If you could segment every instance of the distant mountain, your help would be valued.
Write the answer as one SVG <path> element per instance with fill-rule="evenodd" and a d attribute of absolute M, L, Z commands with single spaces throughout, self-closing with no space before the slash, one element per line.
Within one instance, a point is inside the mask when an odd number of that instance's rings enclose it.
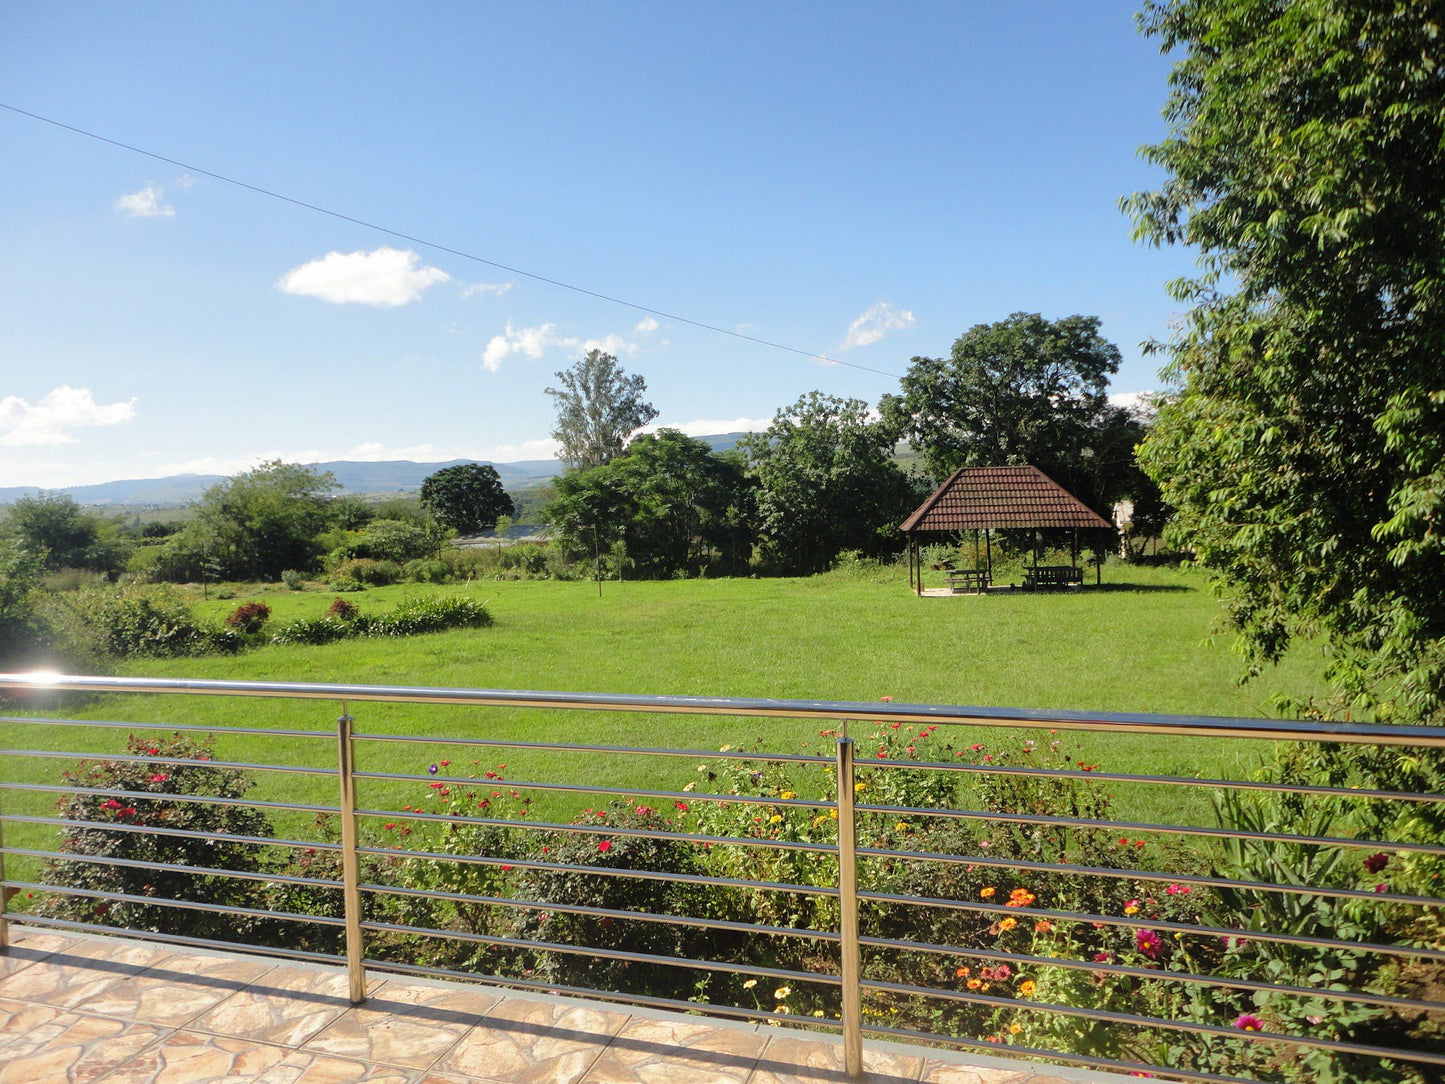
<path fill-rule="evenodd" d="M 448 467 L 477 461 L 494 467 L 506 489 L 530 489 L 561 473 L 561 464 L 553 459 L 497 463 L 458 459 L 443 462 L 423 463 L 408 461 L 330 461 L 311 465 L 333 474 L 345 493 L 356 494 L 410 492 L 418 490 L 426 476 Z M 159 478 L 125 480 L 60 489 L 82 505 L 175 507 L 189 503 L 226 476 L 216 475 L 182 474 Z M 730 433 L 698 437 L 717 453 L 732 448 L 746 433 Z M 24 496 L 41 492 L 37 486 L 0 487 L 0 505 L 10 504 Z"/>

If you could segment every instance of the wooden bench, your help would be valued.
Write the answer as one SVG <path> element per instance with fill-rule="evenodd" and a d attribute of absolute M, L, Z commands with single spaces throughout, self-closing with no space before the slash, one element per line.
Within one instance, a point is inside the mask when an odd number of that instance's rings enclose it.
<path fill-rule="evenodd" d="M 1024 589 L 1057 588 L 1082 584 L 1082 570 L 1071 566 L 1037 566 L 1025 570 L 1023 585 Z"/>
<path fill-rule="evenodd" d="M 946 578 L 951 593 L 969 593 L 982 594 L 989 588 L 990 578 L 987 570 L 965 569 L 947 571 Z"/>

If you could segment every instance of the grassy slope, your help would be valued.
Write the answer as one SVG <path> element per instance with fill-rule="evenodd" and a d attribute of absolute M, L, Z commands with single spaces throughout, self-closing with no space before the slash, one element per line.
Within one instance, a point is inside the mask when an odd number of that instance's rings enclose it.
<path fill-rule="evenodd" d="M 1219 611 L 1201 580 L 1177 572 L 1118 567 L 1105 570 L 1113 590 L 1052 594 L 917 599 L 898 573 L 801 579 L 606 583 L 599 600 L 595 583 L 496 582 L 440 587 L 396 586 L 346 596 L 368 610 L 420 593 L 465 593 L 489 603 L 496 627 L 396 640 L 360 640 L 318 647 L 265 647 L 233 657 L 132 662 L 123 671 L 134 675 L 852 700 L 891 696 L 897 701 L 1229 715 L 1267 714 L 1269 694 L 1320 692 L 1319 661 L 1303 651 L 1249 687 L 1236 684 L 1239 662 L 1225 646 L 1205 642 Z M 762 738 L 767 749 L 786 751 L 817 748 L 816 725 L 706 718 L 360 704 L 352 706 L 360 731 L 629 744 L 705 749 Z M 408 772 L 449 754 L 460 764 L 509 762 L 507 776 L 673 789 L 689 778 L 692 762 L 597 756 L 567 758 L 389 746 L 362 750 L 361 766 Z M 72 717 L 152 723 L 329 728 L 340 707 L 326 702 L 135 697 L 72 705 Z M 1108 770 L 1230 775 L 1247 770 L 1261 750 L 1245 742 L 1229 747 L 1104 735 L 1070 740 L 1078 755 Z M 222 756 L 262 762 L 334 764 L 334 743 L 231 738 L 219 748 Z M 42 733 L 12 725 L 4 743 L 95 751 L 121 745 L 118 732 Z M 273 774 L 256 791 L 258 797 L 334 802 L 333 787 Z M 329 594 L 282 592 L 265 595 L 275 622 L 322 613 Z M 9 777 L 52 782 L 60 765 L 5 759 L 0 767 Z M 1175 795 L 1154 790 L 1120 815 L 1177 813 Z M 398 805 L 415 800 L 416 787 L 372 786 L 363 803 Z M 562 816 L 588 802 L 568 797 L 542 803 L 547 812 Z M 219 619 L 243 598 L 200 604 Z"/>

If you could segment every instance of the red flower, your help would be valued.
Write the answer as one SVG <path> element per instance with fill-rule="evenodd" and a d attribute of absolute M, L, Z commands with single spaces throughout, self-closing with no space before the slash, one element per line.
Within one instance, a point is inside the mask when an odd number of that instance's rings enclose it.
<path fill-rule="evenodd" d="M 1385 868 L 1389 862 L 1389 856 L 1382 852 L 1377 852 L 1364 858 L 1363 863 L 1365 869 L 1371 873 L 1377 873 Z"/>
<path fill-rule="evenodd" d="M 1150 929 L 1141 929 L 1136 932 L 1135 939 L 1136 947 L 1139 951 L 1152 960 L 1157 959 L 1163 947 L 1162 939 L 1156 932 Z"/>
<path fill-rule="evenodd" d="M 1233 1022 L 1232 1026 L 1237 1029 L 1247 1031 L 1262 1031 L 1264 1027 L 1263 1021 L 1258 1017 L 1252 1014 L 1247 1013 L 1243 1013 Z"/>
<path fill-rule="evenodd" d="M 682 812 L 687 812 L 690 808 L 687 802 L 679 800 L 675 802 L 675 808 Z"/>
<path fill-rule="evenodd" d="M 603 840 L 597 844 L 599 852 L 605 853 L 609 851 L 612 845 L 609 840 Z"/>
<path fill-rule="evenodd" d="M 441 767 L 448 767 L 451 762 L 449 759 L 442 759 L 439 763 Z"/>
<path fill-rule="evenodd" d="M 163 783 L 169 778 L 167 773 L 158 773 L 149 777 L 149 781 L 153 783 Z"/>

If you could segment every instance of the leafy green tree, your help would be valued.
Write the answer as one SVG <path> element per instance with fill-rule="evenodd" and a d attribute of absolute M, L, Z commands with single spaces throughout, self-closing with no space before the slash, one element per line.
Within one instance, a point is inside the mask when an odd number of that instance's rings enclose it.
<path fill-rule="evenodd" d="M 430 511 L 444 524 L 463 534 L 473 534 L 495 525 L 499 517 L 513 515 L 516 511 L 511 497 L 506 493 L 496 469 L 488 465 L 469 463 L 445 468 L 430 475 L 423 481 L 420 491 L 422 505 Z"/>
<path fill-rule="evenodd" d="M 624 373 L 614 356 L 593 348 L 569 369 L 557 372 L 560 388 L 547 388 L 545 392 L 555 400 L 557 419 L 552 435 L 561 445 L 560 457 L 571 469 L 587 469 L 605 464 L 622 453 L 628 437 L 656 417 L 659 411 L 643 399 L 647 386 L 642 376 Z"/>
<path fill-rule="evenodd" d="M 949 358 L 914 357 L 901 382 L 901 394 L 885 396 L 879 408 L 888 426 L 914 444 L 929 472 L 940 482 L 958 468 L 1032 463 L 1106 517 L 1114 501 L 1130 492 L 1140 478 L 1134 464 L 1134 446 L 1144 432 L 1127 410 L 1108 404 L 1108 380 L 1121 363 L 1119 349 L 1100 335 L 1098 317 L 1075 315 L 1052 322 L 1035 313 L 1019 312 L 997 323 L 976 325 L 955 341 Z"/>
<path fill-rule="evenodd" d="M 782 571 L 809 573 L 823 570 L 845 549 L 879 556 L 902 546 L 897 526 L 915 506 L 918 495 L 908 477 L 891 458 L 895 442 L 890 428 L 872 420 L 867 402 L 810 392 L 789 407 L 778 410 L 769 429 L 740 443 L 757 487 L 758 530 L 763 558 Z"/>
<path fill-rule="evenodd" d="M 1142 461 L 1176 511 L 1174 538 L 1216 575 L 1254 665 L 1278 659 L 1295 636 L 1322 633 L 1331 646 L 1329 667 L 1344 704 L 1395 720 L 1445 721 L 1445 385 L 1445 82 L 1439 5 L 1421 0 L 1371 5 L 1335 0 L 1173 0 L 1146 3 L 1141 24 L 1178 58 L 1165 111 L 1172 131 L 1145 154 L 1168 173 L 1160 189 L 1125 200 L 1144 241 L 1193 245 L 1199 252 L 1200 274 L 1172 284 L 1174 295 L 1193 307 L 1169 346 L 1170 374 L 1182 393 L 1164 408 L 1142 451 Z"/>
<path fill-rule="evenodd" d="M 38 611 L 39 581 L 41 563 L 37 557 L 11 540 L 0 539 L 0 669 L 11 669 L 38 661 L 40 649 L 47 639 L 45 625 Z"/>
<path fill-rule="evenodd" d="M 4 532 L 38 557 L 46 569 L 73 568 L 112 571 L 122 566 L 131 547 L 121 533 L 120 523 L 87 513 L 67 494 L 42 492 L 20 498 L 10 508 L 4 524 Z"/>
<path fill-rule="evenodd" d="M 705 443 L 692 439 L 673 429 L 635 438 L 623 455 L 602 466 L 567 473 L 555 481 L 555 497 L 545 513 L 555 530 L 558 544 L 574 556 L 591 556 L 597 551 L 626 555 L 635 568 L 652 575 L 697 574 L 705 568 L 720 566 L 729 571 L 745 566 L 752 549 L 747 523 L 748 485 L 738 462 L 714 455 Z"/>
<path fill-rule="evenodd" d="M 162 548 L 167 559 L 159 567 L 166 578 L 199 578 L 211 566 L 224 578 L 277 580 L 283 570 L 310 568 L 321 549 L 317 539 L 330 523 L 329 496 L 338 485 L 330 473 L 277 460 L 212 485 L 197 502 L 192 520 Z"/>

